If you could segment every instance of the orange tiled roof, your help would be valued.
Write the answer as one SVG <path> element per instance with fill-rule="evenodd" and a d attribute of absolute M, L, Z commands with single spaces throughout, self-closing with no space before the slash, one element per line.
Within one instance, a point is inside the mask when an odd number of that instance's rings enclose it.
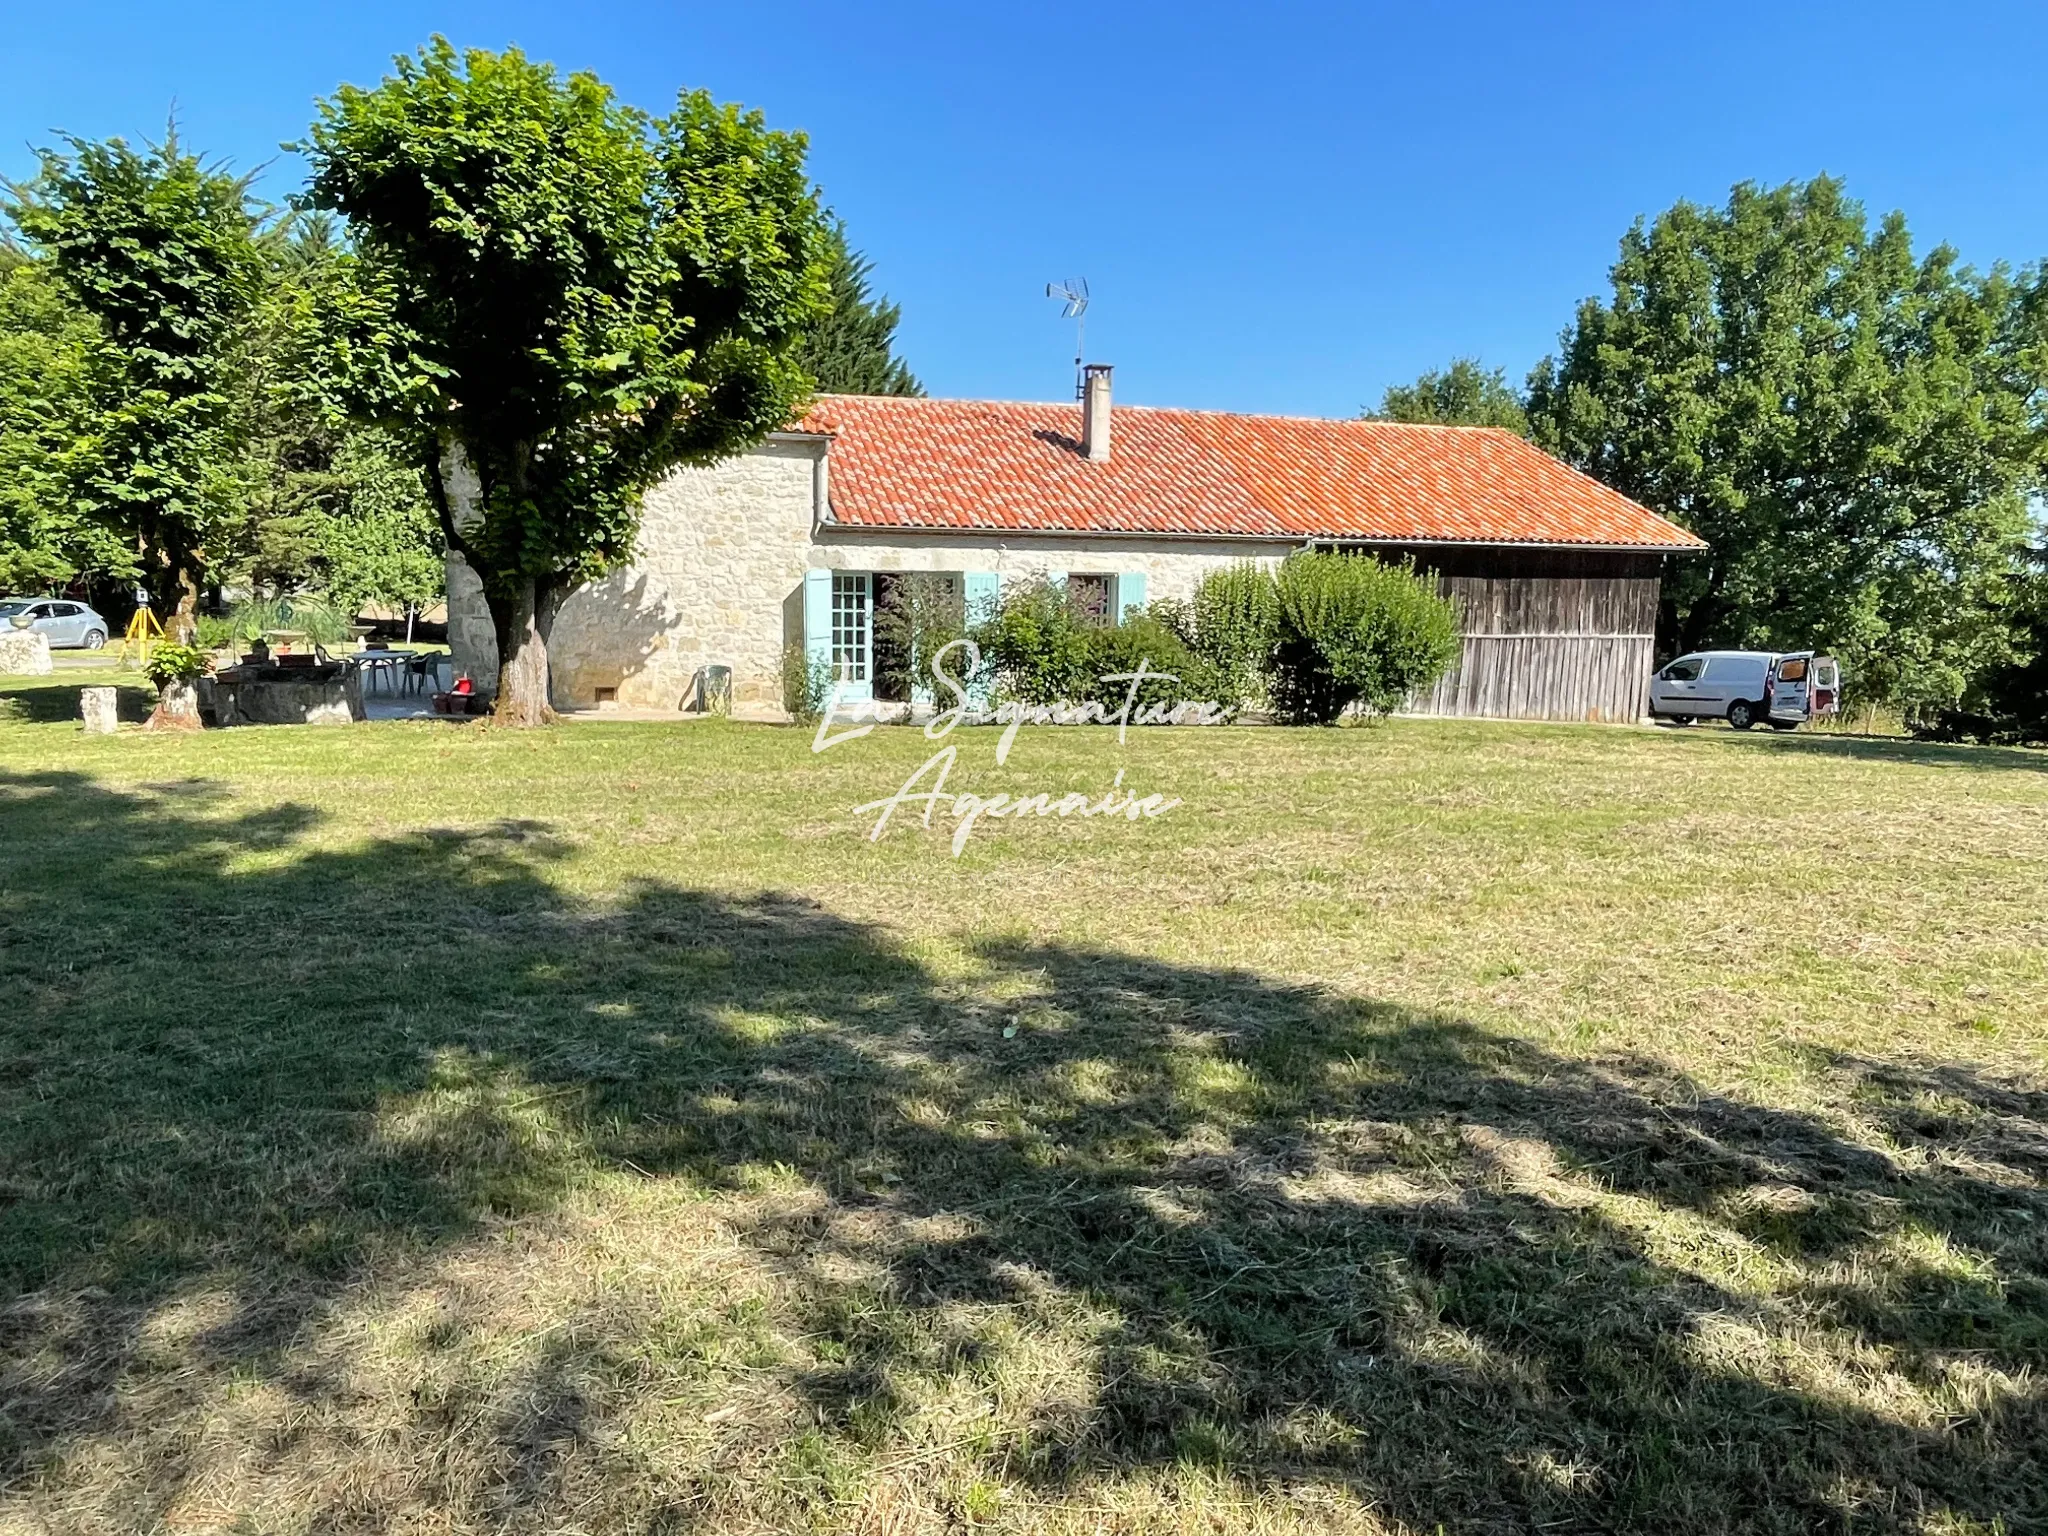
<path fill-rule="evenodd" d="M 1693 535 L 1503 430 L 1248 415 L 1116 405 L 1111 459 L 1093 464 L 1080 451 L 1080 405 L 823 395 L 799 428 L 835 436 L 829 454 L 831 519 L 841 526 L 1022 532 L 1251 536 L 1277 539 L 1544 544 L 1687 550 L 1705 547 Z"/>

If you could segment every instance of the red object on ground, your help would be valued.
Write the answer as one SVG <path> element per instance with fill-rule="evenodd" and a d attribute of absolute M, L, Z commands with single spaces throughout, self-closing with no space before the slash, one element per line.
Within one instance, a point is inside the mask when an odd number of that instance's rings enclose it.
<path fill-rule="evenodd" d="M 473 683 L 470 677 L 463 675 L 456 679 L 453 690 L 457 694 L 467 695 L 473 693 Z"/>

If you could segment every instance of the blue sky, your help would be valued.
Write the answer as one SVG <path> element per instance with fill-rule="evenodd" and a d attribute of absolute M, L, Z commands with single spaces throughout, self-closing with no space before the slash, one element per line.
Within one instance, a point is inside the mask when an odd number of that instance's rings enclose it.
<path fill-rule="evenodd" d="M 2048 55 L 2048 6 L 1993 3 L 1935 11 L 1896 3 L 1328 5 L 876 5 L 514 4 L 72 5 L 0 0 L 0 173 L 19 177 L 55 127 L 90 136 L 156 134 L 174 102 L 187 140 L 245 168 L 269 160 L 263 191 L 282 197 L 301 172 L 276 146 L 304 130 L 315 98 L 343 80 L 367 84 L 432 32 L 596 71 L 630 101 L 659 111 L 686 84 L 764 109 L 773 123 L 810 131 L 813 172 L 906 312 L 901 348 L 933 394 L 1049 399 L 1071 388 L 1072 331 L 1042 294 L 1047 279 L 1084 274 L 1093 287 L 1088 353 L 1116 365 L 1120 400 L 1344 416 L 1425 368 L 1465 352 L 1522 376 L 1603 276 L 1628 222 L 1682 197 L 1717 201 L 1733 182 L 1837 173 L 1873 212 L 1903 208 L 1921 244 L 1945 239 L 1976 264 L 2048 258 L 2048 183 L 2038 62 Z"/>

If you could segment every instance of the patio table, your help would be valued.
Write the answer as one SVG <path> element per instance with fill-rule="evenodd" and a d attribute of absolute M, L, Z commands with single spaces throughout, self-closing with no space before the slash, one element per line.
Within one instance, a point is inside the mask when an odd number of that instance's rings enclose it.
<path fill-rule="evenodd" d="M 364 651 L 345 658 L 367 675 L 366 686 L 372 684 L 380 675 L 387 679 L 412 658 L 414 653 L 393 651 Z M 386 688 L 387 692 L 396 692 L 395 688 Z"/>

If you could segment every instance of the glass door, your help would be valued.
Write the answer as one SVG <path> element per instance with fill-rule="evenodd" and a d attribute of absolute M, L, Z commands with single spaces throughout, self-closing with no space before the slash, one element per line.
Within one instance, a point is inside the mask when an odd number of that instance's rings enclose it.
<path fill-rule="evenodd" d="M 866 572 L 834 572 L 832 577 L 830 661 L 841 700 L 864 700 L 873 698 L 872 575 Z"/>

